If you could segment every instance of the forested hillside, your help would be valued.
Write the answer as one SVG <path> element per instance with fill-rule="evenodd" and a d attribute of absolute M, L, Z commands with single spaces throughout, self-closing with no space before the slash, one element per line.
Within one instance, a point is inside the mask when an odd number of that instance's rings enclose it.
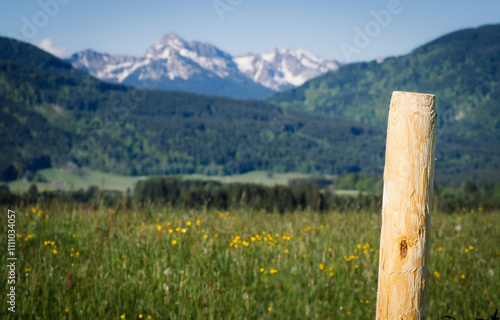
<path fill-rule="evenodd" d="M 242 101 L 167 91 L 142 90 L 103 82 L 73 68 L 68 64 L 30 45 L 3 38 L 0 41 L 0 68 L 1 130 L 3 153 L 0 160 L 3 180 L 14 180 L 18 174 L 50 166 L 65 170 L 75 166 L 86 166 L 103 171 L 132 175 L 191 173 L 229 174 L 259 169 L 279 171 L 327 172 L 338 173 L 362 170 L 379 174 L 383 165 L 384 132 L 382 128 L 330 120 L 295 112 L 286 112 L 266 102 L 246 100 Z M 15 172 L 16 164 L 20 169 Z"/>
<path fill-rule="evenodd" d="M 97 170 L 128 175 L 156 175 L 184 173 L 227 174 L 241 173 L 253 170 L 265 170 L 278 172 L 297 171 L 308 173 L 331 174 L 362 172 L 381 176 L 383 169 L 385 146 L 385 127 L 338 120 L 280 107 L 262 101 L 236 100 L 169 91 L 139 89 L 103 82 L 73 68 L 68 64 L 31 45 L 0 37 L 0 133 L 3 153 L 0 157 L 1 180 L 13 180 L 20 176 L 31 177 L 36 169 L 54 167 L 61 175 L 75 167 L 87 167 Z M 478 182 L 496 179 L 499 175 L 500 148 L 492 148 L 496 142 L 495 137 L 478 141 L 452 133 L 438 137 L 436 169 L 436 181 L 446 184 L 470 179 Z"/>
<path fill-rule="evenodd" d="M 337 120 L 353 121 L 376 125 L 386 125 L 388 109 L 392 91 L 405 91 L 435 94 L 437 101 L 438 123 L 436 150 L 439 156 L 436 162 L 436 179 L 452 180 L 469 178 L 480 181 L 485 180 L 500 180 L 500 160 L 499 156 L 500 142 L 500 25 L 488 25 L 482 27 L 457 31 L 439 38 L 416 49 L 408 55 L 386 58 L 381 64 L 376 61 L 348 64 L 312 80 L 297 88 L 274 95 L 267 100 L 285 108 L 304 111 Z"/>
<path fill-rule="evenodd" d="M 477 138 L 493 134 L 497 137 L 500 126 L 500 25 L 491 25 L 473 29 L 467 29 L 448 34 L 418 48 L 409 54 L 403 56 L 386 58 L 381 64 L 376 61 L 348 64 L 306 83 L 300 87 L 270 96 L 269 101 L 281 106 L 309 112 L 339 120 L 347 120 L 376 125 L 385 125 L 387 121 L 387 112 L 392 91 L 405 91 L 436 94 L 439 120 L 439 128 L 443 131 L 457 133 L 462 136 Z"/>

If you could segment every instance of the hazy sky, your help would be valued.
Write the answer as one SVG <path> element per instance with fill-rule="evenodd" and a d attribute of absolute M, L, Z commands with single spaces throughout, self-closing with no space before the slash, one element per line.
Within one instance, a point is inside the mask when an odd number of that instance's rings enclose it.
<path fill-rule="evenodd" d="M 372 60 L 381 57 L 404 54 L 421 45 L 440 36 L 455 30 L 483 25 L 500 23 L 500 0 L 467 1 L 463 0 L 399 0 L 343 1 L 311 0 L 307 1 L 285 0 L 150 0 L 136 1 L 114 0 L 58 0 L 24 1 L 0 0 L 0 35 L 7 36 L 34 43 L 63 57 L 88 48 L 101 52 L 140 56 L 166 33 L 174 32 L 187 40 L 197 40 L 211 43 L 233 55 L 249 53 L 264 53 L 278 46 L 286 48 L 302 48 L 322 57 L 346 61 Z"/>

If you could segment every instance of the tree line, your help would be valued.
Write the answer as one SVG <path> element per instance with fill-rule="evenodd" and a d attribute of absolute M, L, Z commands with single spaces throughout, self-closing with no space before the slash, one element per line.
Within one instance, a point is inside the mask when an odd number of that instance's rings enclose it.
<path fill-rule="evenodd" d="M 266 186 L 257 184 L 234 183 L 226 184 L 216 181 L 184 180 L 178 177 L 154 177 L 139 182 L 133 192 L 129 190 L 125 193 L 103 190 L 97 187 L 90 187 L 86 190 L 68 191 L 38 191 L 36 185 L 32 185 L 27 192 L 20 194 L 11 193 L 7 186 L 0 187 L 0 205 L 30 205 L 37 204 L 48 207 L 54 204 L 62 204 L 77 207 L 93 209 L 100 207 L 120 209 L 135 209 L 153 206 L 168 206 L 178 208 L 202 210 L 227 210 L 250 209 L 282 214 L 295 211 L 308 210 L 325 213 L 330 212 L 344 212 L 365 211 L 380 212 L 382 203 L 382 194 L 360 193 L 349 196 L 335 194 L 334 189 L 313 179 L 299 179 L 292 181 L 287 185 Z M 479 187 L 470 181 L 465 181 L 459 189 L 437 188 L 434 197 L 434 211 L 450 213 L 458 212 L 485 211 L 500 209 L 500 183 L 486 183 Z"/>

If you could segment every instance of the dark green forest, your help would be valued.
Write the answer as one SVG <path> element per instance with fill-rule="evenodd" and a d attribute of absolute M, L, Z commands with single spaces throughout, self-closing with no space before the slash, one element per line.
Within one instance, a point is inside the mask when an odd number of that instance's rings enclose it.
<path fill-rule="evenodd" d="M 45 206 L 60 204 L 74 208 L 86 208 L 94 210 L 100 207 L 113 208 L 118 210 L 156 206 L 203 210 L 227 210 L 250 209 L 268 212 L 287 213 L 299 210 L 311 210 L 317 212 L 358 212 L 364 210 L 371 212 L 380 212 L 382 203 L 382 193 L 360 193 L 354 196 L 336 195 L 329 185 L 321 185 L 322 179 L 311 178 L 292 181 L 287 185 L 269 186 L 245 183 L 235 183 L 225 184 L 214 181 L 185 180 L 180 177 L 153 177 L 139 182 L 133 191 L 129 190 L 124 194 L 117 191 L 107 191 L 97 187 L 91 187 L 86 190 L 66 191 L 39 191 L 34 184 L 26 193 L 11 193 L 7 187 L 0 187 L 0 205 L 20 205 L 25 206 L 39 204 Z M 449 213 L 498 210 L 500 206 L 500 183 L 485 183 L 480 187 L 468 180 L 456 188 L 436 188 L 434 195 L 434 208 L 439 212 Z M 369 186 L 372 178 L 355 174 L 342 177 L 341 183 L 347 183 L 350 188 L 357 186 L 361 188 Z"/>

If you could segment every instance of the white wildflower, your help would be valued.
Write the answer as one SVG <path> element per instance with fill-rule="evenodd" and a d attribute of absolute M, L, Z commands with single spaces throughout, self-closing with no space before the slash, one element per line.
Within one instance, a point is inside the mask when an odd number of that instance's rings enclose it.
<path fill-rule="evenodd" d="M 166 267 L 168 268 L 165 268 L 163 272 L 165 276 L 168 276 L 172 274 L 172 271 L 170 267 Z"/>

